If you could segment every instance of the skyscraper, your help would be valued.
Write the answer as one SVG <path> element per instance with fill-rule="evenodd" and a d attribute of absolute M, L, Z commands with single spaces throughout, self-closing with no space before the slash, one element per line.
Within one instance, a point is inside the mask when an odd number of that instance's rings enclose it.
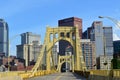
<path fill-rule="evenodd" d="M 82 34 L 84 34 L 84 38 L 88 38 L 93 42 L 94 40 L 95 44 L 95 49 L 97 57 L 100 57 L 98 58 L 97 59 L 97 64 L 102 65 L 103 65 L 103 62 L 107 62 L 109 64 L 107 65 L 108 67 L 111 62 L 110 60 L 112 59 L 113 51 L 113 38 L 112 33 L 113 35 L 112 31 L 112 27 L 107 27 L 109 26 L 105 27 L 104 28 L 102 21 L 95 21 L 93 22 L 91 27 L 89 27 L 89 29 Z M 102 66 L 97 66 L 97 68 L 104 69 L 106 68 Z M 102 59 L 103 58 L 105 59 Z"/>
<path fill-rule="evenodd" d="M 9 34 L 8 31 L 9 33 L 8 24 L 2 19 L 0 19 L 0 53 L 5 53 L 5 56 L 8 56 L 8 52 L 9 46 L 8 41 L 9 43 L 9 36 L 8 38 Z"/>
<path fill-rule="evenodd" d="M 58 26 L 61 27 L 65 27 L 63 26 L 70 27 L 78 27 L 79 33 L 80 38 L 82 38 L 82 19 L 75 17 L 72 17 L 64 19 L 58 21 Z M 62 40 L 60 41 L 59 42 L 59 51 L 60 55 L 65 55 L 65 49 L 68 47 L 66 46 L 71 46 L 71 44 L 69 42 Z"/>
<path fill-rule="evenodd" d="M 105 51 L 106 55 L 113 55 L 113 38 L 112 33 L 113 35 L 112 27 L 103 27 L 103 31 L 105 43 Z"/>
<path fill-rule="evenodd" d="M 31 32 L 27 32 L 22 34 L 21 35 L 21 44 L 19 45 L 17 45 L 17 57 L 23 59 L 25 59 L 25 65 L 28 66 L 30 65 L 30 62 L 34 61 L 35 63 L 39 55 L 42 45 L 40 45 L 40 35 L 36 34 L 34 34 Z"/>
<path fill-rule="evenodd" d="M 114 48 L 113 46 L 114 50 L 114 58 L 119 58 L 120 56 L 120 40 L 116 40 L 118 41 L 114 41 L 113 44 Z"/>
<path fill-rule="evenodd" d="M 88 27 L 87 30 L 82 33 L 82 39 L 90 39 L 91 38 L 91 34 L 90 34 L 92 30 L 92 27 Z"/>
<path fill-rule="evenodd" d="M 21 44 L 30 44 L 34 42 L 32 41 L 38 41 L 40 44 L 40 35 L 34 34 L 31 32 L 27 32 L 22 34 L 21 35 Z"/>
<path fill-rule="evenodd" d="M 95 49 L 95 45 L 94 41 L 90 41 L 90 39 L 81 39 L 80 44 L 81 42 L 82 51 L 83 57 L 84 55 L 84 61 L 85 59 L 87 69 L 96 69 L 96 65 L 95 67 L 96 63 L 96 58 Z"/>
<path fill-rule="evenodd" d="M 69 17 L 71 18 L 62 19 L 58 21 L 58 26 L 62 27 L 63 26 L 78 27 L 79 33 L 80 38 L 82 38 L 82 19 L 75 17 Z"/>
<path fill-rule="evenodd" d="M 91 37 L 90 36 L 91 41 L 95 41 L 95 44 L 96 48 L 95 46 L 96 50 L 96 55 L 99 56 L 100 54 L 104 54 L 104 46 L 103 33 L 103 25 L 102 21 L 95 21 L 93 22 L 91 28 L 92 26 L 92 29 L 90 33 Z"/>
<path fill-rule="evenodd" d="M 90 41 L 95 41 L 96 47 L 96 52 L 97 56 L 104 54 L 107 55 L 113 55 L 113 38 L 112 33 L 113 35 L 112 28 L 113 27 L 106 26 L 108 27 L 104 27 L 102 21 L 94 21 L 92 25 L 92 28 L 89 34 L 91 35 L 90 39 L 92 40 Z"/>

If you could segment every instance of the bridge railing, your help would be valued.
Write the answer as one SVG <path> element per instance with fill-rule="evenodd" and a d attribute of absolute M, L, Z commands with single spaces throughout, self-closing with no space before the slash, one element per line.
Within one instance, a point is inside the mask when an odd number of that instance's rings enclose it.
<path fill-rule="evenodd" d="M 83 76 L 87 78 L 89 77 L 90 73 L 90 71 L 84 71 L 80 70 L 82 71 L 76 70 L 74 72 L 81 76 Z"/>
<path fill-rule="evenodd" d="M 104 76 L 115 77 L 119 77 L 120 79 L 120 69 L 114 69 L 112 70 L 90 70 L 90 75 L 95 75 Z"/>
<path fill-rule="evenodd" d="M 108 80 L 120 80 L 120 69 L 115 69 L 111 70 L 96 70 L 82 71 L 76 71 L 74 72 L 80 75 L 90 79 L 91 80 L 103 80 L 101 79 Z"/>
<path fill-rule="evenodd" d="M 111 70 L 90 70 L 90 75 L 94 75 L 105 76 L 110 76 Z"/>
<path fill-rule="evenodd" d="M 114 69 L 113 72 L 113 77 L 117 77 L 120 78 L 120 69 Z"/>
<path fill-rule="evenodd" d="M 0 78 L 12 76 L 18 76 L 20 74 L 26 72 L 24 71 L 13 71 L 9 72 L 10 71 L 6 72 L 0 72 Z"/>
<path fill-rule="evenodd" d="M 19 77 L 20 75 L 22 79 L 27 79 L 33 77 L 40 76 L 44 76 L 48 74 L 56 73 L 56 71 L 54 70 L 49 71 L 45 70 L 40 70 L 36 72 L 35 71 L 34 75 L 31 76 L 32 72 L 28 72 L 19 74 Z"/>
<path fill-rule="evenodd" d="M 29 78 L 30 78 L 30 77 L 32 73 L 33 72 L 27 71 L 28 72 L 24 71 L 11 71 L 7 72 L 0 72 L 0 80 L 3 80 L 5 78 L 7 80 L 11 80 L 9 79 L 15 80 L 17 79 L 13 79 L 19 77 L 20 79 L 18 80 L 24 79 L 22 80 Z M 49 71 L 45 70 L 39 70 L 41 71 L 36 71 L 32 77 L 41 76 L 46 76 L 44 75 L 55 73 L 57 71 L 53 70 Z"/>

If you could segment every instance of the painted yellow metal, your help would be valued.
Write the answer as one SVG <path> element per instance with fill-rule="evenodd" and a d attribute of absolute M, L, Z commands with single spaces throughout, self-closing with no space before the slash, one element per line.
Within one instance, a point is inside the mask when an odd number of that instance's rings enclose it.
<path fill-rule="evenodd" d="M 50 62 L 52 58 L 52 49 L 55 43 L 61 40 L 65 40 L 67 41 L 73 46 L 74 54 L 67 56 L 59 56 L 58 67 L 57 69 L 60 73 L 61 65 L 65 62 L 67 62 L 71 64 L 72 70 L 74 73 L 74 70 L 81 71 L 85 72 L 84 71 L 86 70 L 86 66 L 84 61 L 83 58 L 81 49 L 80 40 L 79 36 L 78 29 L 77 27 L 64 27 L 52 28 L 48 27 L 47 29 L 45 38 L 44 43 L 39 56 L 38 55 L 38 59 L 35 65 L 31 71 L 25 72 L 1 72 L 0 74 L 0 78 L 7 77 L 8 77 L 8 78 L 12 76 L 16 77 L 19 76 L 24 79 L 37 76 L 43 76 L 49 74 L 54 73 L 57 71 L 54 69 L 52 69 L 52 66 L 54 66 L 54 61 L 51 65 L 51 62 Z M 90 70 L 90 75 L 108 76 L 112 76 L 108 74 L 112 74 L 113 77 L 120 77 L 120 70 L 111 70 L 113 71 L 105 70 Z M 43 55 L 46 54 L 46 67 L 48 69 L 44 70 L 39 70 L 39 68 L 42 62 L 43 58 Z M 50 35 L 52 34 L 53 36 L 51 41 L 51 39 Z M 63 35 L 65 36 L 61 36 L 61 33 L 65 34 Z M 67 37 L 67 33 L 69 33 L 69 37 Z M 58 36 L 55 35 L 58 34 Z M 74 36 L 73 34 L 74 32 Z M 46 49 L 46 53 L 45 52 Z"/>
<path fill-rule="evenodd" d="M 19 76 L 7 76 L 9 77 L 4 77 L 0 78 L 0 80 L 24 80 Z"/>
<path fill-rule="evenodd" d="M 90 74 L 93 75 L 105 76 L 109 76 L 108 72 L 110 71 L 108 70 L 90 70 Z"/>
<path fill-rule="evenodd" d="M 111 70 L 94 70 L 80 71 L 75 71 L 79 74 L 83 73 L 82 74 L 82 75 L 86 73 L 85 72 L 91 73 L 89 75 L 94 76 L 92 75 L 97 76 L 111 77 L 112 78 L 112 77 L 115 78 L 119 78 L 118 80 L 120 79 L 120 73 L 120 69 L 115 69 Z M 88 74 L 86 75 L 88 76 Z M 112 80 L 114 79 L 110 79 Z M 117 80 L 118 79 L 116 79 L 116 80 Z"/>
<path fill-rule="evenodd" d="M 51 63 L 52 55 L 52 49 L 55 43 L 61 40 L 65 40 L 69 42 L 73 47 L 74 51 L 74 54 L 71 56 L 60 56 L 59 60 L 63 60 L 62 59 L 64 60 L 61 62 L 59 62 L 58 67 L 59 72 L 61 67 L 61 66 L 64 62 L 68 62 L 68 63 L 72 64 L 72 69 L 74 73 L 74 70 L 82 70 L 85 65 L 83 59 L 81 59 L 82 57 L 81 47 L 79 42 L 80 42 L 79 34 L 78 29 L 77 27 L 67 27 L 65 26 L 66 27 L 61 26 L 63 27 L 59 27 L 53 28 L 47 27 L 45 39 L 44 38 L 44 43 L 41 50 L 40 55 L 39 53 L 38 59 L 35 65 L 31 71 L 32 72 L 27 72 L 20 74 L 19 74 L 22 78 L 26 78 L 35 76 L 48 74 L 53 73 L 53 71 L 51 71 L 55 69 L 52 69 L 54 65 L 53 59 Z M 41 65 L 43 59 L 43 55 L 46 54 L 46 71 L 42 70 L 43 71 L 38 71 L 40 66 L 41 66 Z M 8 73 L 7 73 L 6 75 L 12 75 Z M 69 36 L 66 35 L 69 33 Z M 50 36 L 53 35 L 53 37 Z M 62 36 L 60 35 L 63 34 Z M 65 60 L 68 59 L 67 61 Z"/>
<path fill-rule="evenodd" d="M 47 70 L 51 70 L 51 65 L 50 60 L 51 52 L 53 45 L 57 42 L 61 40 L 66 40 L 67 41 L 72 45 L 75 52 L 73 53 L 75 53 L 74 56 L 75 62 L 74 60 L 75 66 L 74 64 L 75 70 L 81 70 L 85 68 L 86 66 L 85 65 L 85 61 L 84 63 L 83 59 L 80 43 L 80 39 L 78 29 L 77 27 L 64 27 L 52 28 L 48 27 L 47 30 L 46 35 L 47 39 L 46 37 L 47 43 L 46 41 L 47 45 L 46 47 L 47 49 L 47 59 L 46 57 L 47 61 L 46 59 L 47 66 Z M 50 36 L 52 33 L 53 37 L 52 42 L 51 40 L 51 36 Z M 70 37 L 67 37 L 67 33 L 69 33 Z M 58 35 L 57 39 L 56 36 L 54 35 L 58 34 Z M 61 33 L 63 33 L 63 36 L 61 36 Z M 74 36 L 73 34 L 74 32 Z M 73 38 L 74 37 L 76 38 Z"/>
<path fill-rule="evenodd" d="M 61 67 L 64 62 L 68 62 L 71 66 L 69 67 L 72 67 L 72 72 L 74 72 L 74 65 L 73 64 L 74 62 L 72 58 L 72 54 L 71 56 L 61 56 L 59 55 L 58 65 L 57 70 L 59 72 L 61 72 Z"/>
<path fill-rule="evenodd" d="M 113 70 L 113 77 L 119 77 L 120 79 L 120 69 L 115 69 L 117 70 Z"/>
<path fill-rule="evenodd" d="M 80 40 L 79 36 L 78 29 L 77 27 L 64 27 L 52 28 L 48 27 L 47 29 L 45 38 L 44 43 L 39 56 L 38 55 L 38 59 L 35 65 L 32 70 L 27 72 L 23 71 L 17 72 L 18 71 L 14 72 L 0 72 L 0 78 L 2 79 L 4 77 L 8 77 L 8 78 L 12 76 L 15 77 L 19 76 L 24 79 L 37 76 L 42 76 L 53 73 L 58 72 L 54 69 L 52 69 L 52 66 L 54 66 L 54 61 L 51 65 L 51 62 L 50 62 L 52 58 L 52 49 L 55 43 L 61 40 L 65 40 L 67 41 L 73 46 L 74 54 L 67 56 L 59 56 L 58 67 L 57 69 L 60 73 L 61 65 L 65 62 L 67 62 L 71 64 L 72 69 L 73 73 L 75 69 L 77 71 L 83 71 L 83 73 L 86 69 L 86 66 L 84 61 L 83 58 L 81 49 Z M 107 76 L 112 76 L 110 75 L 111 73 L 113 77 L 120 77 L 120 70 L 116 69 L 118 70 L 111 70 L 113 71 L 107 70 L 90 70 L 90 75 Z M 39 70 L 39 68 L 42 62 L 43 56 L 45 53 L 46 55 L 46 68 L 48 69 L 44 70 Z M 53 36 L 51 41 L 51 39 L 50 35 L 52 34 Z M 63 36 L 59 35 L 62 33 L 65 35 Z M 67 37 L 67 33 L 69 33 L 69 37 Z M 58 34 L 58 36 L 55 35 Z M 46 54 L 45 52 L 46 49 Z M 74 36 L 73 34 L 74 32 Z"/>
<path fill-rule="evenodd" d="M 86 68 L 85 63 L 83 59 L 82 53 L 81 49 L 80 40 L 78 29 L 79 28 L 75 27 L 61 26 L 63 27 L 59 27 L 53 28 L 47 27 L 46 34 L 44 41 L 44 43 L 41 51 L 37 61 L 35 65 L 31 71 L 33 73 L 29 76 L 34 76 L 35 72 L 37 72 L 37 71 L 39 68 L 41 64 L 42 60 L 44 54 L 46 54 L 46 70 L 48 71 L 52 70 L 52 69 L 54 65 L 53 59 L 51 63 L 52 55 L 52 49 L 55 43 L 61 40 L 65 40 L 69 42 L 73 47 L 74 51 L 73 57 L 70 59 L 72 59 L 70 63 L 72 63 L 72 67 L 73 71 L 76 70 L 82 70 Z M 69 33 L 69 36 L 66 35 Z M 58 66 L 60 68 L 61 66 L 62 65 Z M 62 33 L 62 37 L 61 35 Z M 65 58 L 67 58 L 66 56 Z"/>
<path fill-rule="evenodd" d="M 57 72 L 54 70 L 49 71 L 45 70 L 38 70 L 40 71 L 36 71 L 33 76 L 30 77 L 30 76 L 32 72 L 27 72 L 19 74 L 19 76 L 23 79 L 27 79 L 33 77 L 40 76 L 44 76 L 48 74 L 55 73 Z"/>
<path fill-rule="evenodd" d="M 36 64 L 34 66 L 31 71 L 32 74 L 30 76 L 31 78 L 40 66 L 43 58 L 44 52 L 46 45 L 46 38 L 44 42 L 44 43 L 40 52 L 39 56 L 38 56 Z"/>
<path fill-rule="evenodd" d="M 20 73 L 24 73 L 24 71 L 11 71 L 7 72 L 0 72 L 0 78 L 12 76 L 18 76 Z"/>
<path fill-rule="evenodd" d="M 7 72 L 0 72 L 0 80 L 22 80 L 22 78 L 18 75 L 25 72 L 26 71 L 9 71 Z"/>

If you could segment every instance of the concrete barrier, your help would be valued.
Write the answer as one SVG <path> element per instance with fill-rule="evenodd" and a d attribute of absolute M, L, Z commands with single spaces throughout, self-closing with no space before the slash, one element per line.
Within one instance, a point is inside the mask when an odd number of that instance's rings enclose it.
<path fill-rule="evenodd" d="M 28 72 L 19 74 L 19 76 L 23 79 L 27 79 L 32 77 L 43 76 L 57 72 L 54 70 L 49 71 L 45 70 L 41 70 L 36 72 L 35 71 L 34 75 L 31 76 L 32 72 Z"/>
<path fill-rule="evenodd" d="M 89 79 L 87 80 L 120 80 L 120 70 L 118 69 L 116 70 L 96 70 L 82 71 L 75 71 L 75 73 L 76 73 L 87 78 Z"/>
<path fill-rule="evenodd" d="M 90 75 L 88 78 L 88 80 L 113 80 L 113 78 L 108 76 L 104 76 L 94 75 Z"/>
<path fill-rule="evenodd" d="M 24 80 L 19 76 L 11 76 L 7 77 L 4 77 L 0 78 L 0 80 Z"/>
<path fill-rule="evenodd" d="M 79 71 L 75 70 L 74 72 L 79 75 L 81 76 L 85 76 L 83 77 L 88 78 L 90 74 L 90 72 L 88 71 Z"/>

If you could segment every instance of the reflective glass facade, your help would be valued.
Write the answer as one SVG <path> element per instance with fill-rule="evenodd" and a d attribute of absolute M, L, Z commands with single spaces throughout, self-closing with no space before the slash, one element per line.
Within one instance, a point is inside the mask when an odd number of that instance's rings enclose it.
<path fill-rule="evenodd" d="M 9 37 L 8 30 L 8 24 L 2 19 L 0 19 L 0 53 L 5 53 L 5 56 L 8 56 L 8 47 L 9 49 L 8 41 L 9 43 L 8 38 L 9 40 L 8 35 Z"/>

